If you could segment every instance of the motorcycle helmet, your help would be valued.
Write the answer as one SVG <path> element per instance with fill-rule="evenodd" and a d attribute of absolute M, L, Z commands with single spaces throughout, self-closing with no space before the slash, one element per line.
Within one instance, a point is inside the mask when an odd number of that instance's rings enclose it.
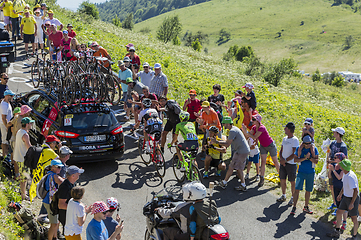
<path fill-rule="evenodd" d="M 109 198 L 108 198 L 106 202 L 109 209 L 114 210 L 118 208 L 118 205 L 120 208 L 120 204 L 119 204 L 117 199 L 113 197 Z"/>
<path fill-rule="evenodd" d="M 216 126 L 212 126 L 209 128 L 209 132 L 210 131 L 217 133 L 219 132 L 219 130 Z"/>
<path fill-rule="evenodd" d="M 188 112 L 182 111 L 181 113 L 180 111 L 179 118 L 181 122 L 188 121 L 190 117 L 190 114 Z"/>
<path fill-rule="evenodd" d="M 151 100 L 148 98 L 144 98 L 142 101 L 142 103 L 145 108 L 149 108 L 152 104 Z"/>
<path fill-rule="evenodd" d="M 192 182 L 184 185 L 182 189 L 183 191 L 183 198 L 186 202 L 188 200 L 193 201 L 203 199 L 207 196 L 207 193 L 206 188 L 202 183 L 198 182 Z"/>

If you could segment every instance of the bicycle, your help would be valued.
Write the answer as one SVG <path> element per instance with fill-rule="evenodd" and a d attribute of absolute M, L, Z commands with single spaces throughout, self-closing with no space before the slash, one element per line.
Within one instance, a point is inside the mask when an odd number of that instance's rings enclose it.
<path fill-rule="evenodd" d="M 148 143 L 150 147 L 150 151 L 148 152 L 147 153 L 146 146 L 146 141 L 144 137 L 139 137 L 138 143 L 138 147 L 139 153 L 143 161 L 147 166 L 152 162 L 153 162 L 156 170 L 160 178 L 164 178 L 166 169 L 165 166 L 165 160 L 159 144 L 161 135 L 161 132 L 156 132 L 153 134 L 148 134 Z M 147 160 L 148 155 L 149 156 L 149 160 Z"/>
<path fill-rule="evenodd" d="M 197 166 L 192 163 L 196 160 L 197 150 L 188 151 L 180 150 L 184 159 L 180 160 L 178 159 L 178 155 L 173 153 L 170 148 L 178 148 L 178 146 L 171 146 L 170 145 L 169 150 L 173 155 L 172 162 L 172 166 L 174 174 L 178 182 L 182 183 L 186 179 L 191 182 L 196 181 L 202 182 L 203 179 L 201 174 Z M 181 171 L 181 167 L 185 167 L 185 171 Z"/>
<path fill-rule="evenodd" d="M 47 53 L 43 53 L 39 54 L 37 51 L 35 54 L 36 59 L 33 62 L 31 66 L 31 77 L 34 88 L 38 88 L 40 84 L 41 80 L 42 82 L 44 77 L 45 57 Z M 39 56 L 40 54 L 42 57 L 41 59 Z"/>

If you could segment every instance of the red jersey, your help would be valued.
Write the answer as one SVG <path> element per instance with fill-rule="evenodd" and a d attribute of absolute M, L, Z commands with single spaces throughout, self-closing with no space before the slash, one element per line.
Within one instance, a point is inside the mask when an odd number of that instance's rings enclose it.
<path fill-rule="evenodd" d="M 71 30 L 72 31 L 68 31 L 68 36 L 72 38 L 76 36 L 76 35 L 75 31 Z"/>
<path fill-rule="evenodd" d="M 199 99 L 194 99 L 196 100 L 191 100 L 190 104 L 187 105 L 187 111 L 190 115 L 190 119 L 192 119 L 192 120 L 197 118 L 194 114 L 194 112 L 198 112 L 197 113 L 202 109 L 201 104 Z M 188 100 L 184 101 L 187 102 L 187 101 Z"/>
<path fill-rule="evenodd" d="M 59 47 L 61 45 L 63 37 L 63 33 L 60 31 L 56 31 L 56 32 L 54 35 L 52 31 L 49 36 L 49 40 L 52 41 L 55 48 Z"/>

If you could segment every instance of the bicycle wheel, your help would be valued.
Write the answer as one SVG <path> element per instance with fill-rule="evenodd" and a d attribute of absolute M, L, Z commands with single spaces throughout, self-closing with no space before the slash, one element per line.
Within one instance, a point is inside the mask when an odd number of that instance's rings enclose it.
<path fill-rule="evenodd" d="M 80 103 L 80 102 L 82 99 L 82 87 L 81 82 L 76 76 L 72 74 L 72 83 L 71 87 L 72 93 L 72 102 L 74 102 L 76 104 Z"/>
<path fill-rule="evenodd" d="M 146 141 L 145 143 L 144 137 L 140 137 L 138 141 L 138 150 L 141 157 L 144 163 L 147 165 L 151 162 L 151 155 L 146 153 Z"/>
<path fill-rule="evenodd" d="M 114 97 L 114 89 L 115 91 L 114 80 L 109 76 L 111 75 L 106 75 L 105 78 L 105 82 L 104 89 L 105 89 L 104 93 L 105 95 L 103 100 L 109 102 L 111 104 L 113 103 Z"/>
<path fill-rule="evenodd" d="M 43 82 L 44 88 L 49 95 L 52 90 L 53 86 L 53 77 L 48 67 L 47 67 L 45 68 L 44 69 L 43 80 L 44 80 Z"/>
<path fill-rule="evenodd" d="M 165 167 L 165 160 L 163 155 L 160 149 L 160 148 L 157 147 L 155 151 L 155 155 L 154 158 L 156 159 L 155 164 L 154 163 L 157 172 L 160 178 L 163 178 L 165 175 L 166 168 Z"/>
<path fill-rule="evenodd" d="M 34 61 L 31 66 L 31 76 L 32 82 L 34 86 L 34 88 L 38 88 L 40 84 L 41 75 L 38 63 L 38 61 Z"/>
<path fill-rule="evenodd" d="M 194 165 L 192 165 L 192 171 L 191 171 L 187 174 L 188 180 L 192 182 L 194 181 L 198 181 L 202 183 L 202 176 L 198 168 Z"/>
<path fill-rule="evenodd" d="M 183 172 L 180 171 L 181 166 L 182 168 L 182 163 L 178 158 L 177 154 L 174 154 L 174 155 L 172 159 L 172 166 L 174 174 L 178 182 L 182 182 L 184 181 L 186 176 L 185 171 Z"/>
<path fill-rule="evenodd" d="M 62 103 L 63 101 L 68 105 L 70 105 L 72 103 L 73 99 L 73 95 L 74 95 L 72 87 L 74 79 L 73 81 L 73 75 L 68 75 L 61 81 L 63 84 L 63 94 L 61 94 L 62 96 L 59 102 Z"/>

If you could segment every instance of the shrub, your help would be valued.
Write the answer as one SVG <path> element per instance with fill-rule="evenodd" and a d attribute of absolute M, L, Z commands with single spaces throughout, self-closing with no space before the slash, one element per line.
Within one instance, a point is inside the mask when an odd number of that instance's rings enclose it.
<path fill-rule="evenodd" d="M 250 57 L 254 55 L 254 54 L 253 50 L 251 46 L 243 46 L 239 48 L 235 56 L 237 61 L 241 61 L 242 62 L 245 56 L 246 57 Z"/>
<path fill-rule="evenodd" d="M 84 13 L 91 16 L 95 19 L 99 19 L 99 13 L 97 7 L 93 4 L 88 1 L 85 1 L 81 3 L 78 9 L 78 10 L 80 13 Z"/>
<path fill-rule="evenodd" d="M 151 32 L 151 29 L 148 27 L 146 27 L 141 29 L 138 31 L 144 34 L 147 34 Z"/>
<path fill-rule="evenodd" d="M 273 64 L 269 64 L 268 68 L 264 75 L 264 80 L 269 83 L 275 86 L 275 87 L 279 86 L 283 77 L 288 74 L 289 75 L 293 72 L 297 65 L 293 59 L 291 58 L 287 58 L 289 59 L 282 59 L 279 63 Z"/>
<path fill-rule="evenodd" d="M 171 17 L 166 17 L 163 22 L 159 27 L 157 31 L 157 38 L 165 43 L 167 43 L 171 41 L 175 38 L 178 37 L 182 29 L 182 25 L 180 22 L 178 15 Z"/>
<path fill-rule="evenodd" d="M 352 36 L 353 35 L 348 35 L 350 36 L 346 36 L 344 44 L 344 49 L 342 50 L 347 50 L 352 47 L 354 40 Z"/>
<path fill-rule="evenodd" d="M 264 63 L 261 62 L 260 58 L 255 56 L 256 55 L 253 55 L 249 57 L 245 57 L 243 60 L 244 63 L 246 63 L 245 74 L 249 76 L 257 75 L 258 74 L 262 74 L 264 69 Z"/>
<path fill-rule="evenodd" d="M 312 76 L 312 80 L 313 82 L 317 82 L 321 81 L 321 75 L 319 70 L 317 67 L 316 71 Z"/>
<path fill-rule="evenodd" d="M 197 51 L 200 52 L 202 47 L 202 46 L 199 40 L 198 41 L 198 37 L 192 44 L 192 48 Z"/>
<path fill-rule="evenodd" d="M 231 38 L 231 32 L 225 28 L 222 28 L 219 33 L 219 38 L 217 42 L 225 42 L 230 40 Z"/>
<path fill-rule="evenodd" d="M 338 87 L 343 87 L 345 84 L 344 78 L 340 75 L 339 75 L 335 77 L 332 82 L 332 85 Z"/>
<path fill-rule="evenodd" d="M 133 29 L 134 25 L 133 13 L 129 13 L 122 23 L 122 28 L 126 29 L 131 30 Z"/>

